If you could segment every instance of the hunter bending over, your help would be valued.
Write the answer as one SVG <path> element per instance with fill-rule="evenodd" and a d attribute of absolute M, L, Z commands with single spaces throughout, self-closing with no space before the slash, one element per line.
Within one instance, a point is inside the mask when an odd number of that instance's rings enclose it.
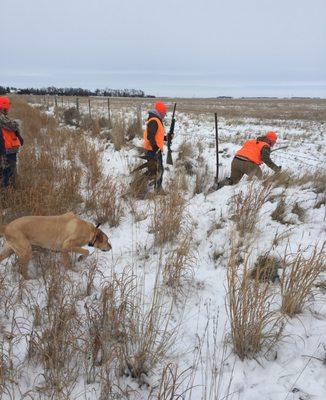
<path fill-rule="evenodd" d="M 277 140 L 277 135 L 275 131 L 270 131 L 264 136 L 246 141 L 243 146 L 236 154 L 231 165 L 231 177 L 225 179 L 218 183 L 217 190 L 226 185 L 233 185 L 238 183 L 244 175 L 248 175 L 250 177 L 255 176 L 261 179 L 262 177 L 262 172 L 259 166 L 264 163 L 275 172 L 279 172 L 281 170 L 281 166 L 277 166 L 270 158 L 271 149 L 275 144 Z"/>

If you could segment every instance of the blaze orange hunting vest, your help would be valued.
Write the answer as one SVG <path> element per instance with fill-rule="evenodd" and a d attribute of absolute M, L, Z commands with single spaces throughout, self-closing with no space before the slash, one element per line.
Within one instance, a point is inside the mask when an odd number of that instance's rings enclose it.
<path fill-rule="evenodd" d="M 18 152 L 21 145 L 20 141 L 16 135 L 14 131 L 9 131 L 4 128 L 2 129 L 2 133 L 4 141 L 5 149 L 7 154 L 17 153 Z"/>
<path fill-rule="evenodd" d="M 158 126 L 157 132 L 156 132 L 155 136 L 155 140 L 157 144 L 158 147 L 162 150 L 163 150 L 164 142 L 165 130 L 163 125 L 160 119 L 155 117 L 152 117 L 147 121 L 146 128 L 144 132 L 144 148 L 149 151 L 153 150 L 150 142 L 147 138 L 147 124 L 151 121 L 156 121 Z"/>
<path fill-rule="evenodd" d="M 263 162 L 261 154 L 261 150 L 265 147 L 269 147 L 271 146 L 269 144 L 265 142 L 254 140 L 249 140 L 245 142 L 243 146 L 236 154 L 236 156 L 244 157 L 258 165 L 264 164 L 263 163 Z"/>

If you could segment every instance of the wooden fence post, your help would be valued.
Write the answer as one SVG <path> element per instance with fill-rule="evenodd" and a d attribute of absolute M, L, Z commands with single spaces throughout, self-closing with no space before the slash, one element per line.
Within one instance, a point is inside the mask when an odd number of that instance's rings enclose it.
<path fill-rule="evenodd" d="M 218 134 L 218 124 L 217 113 L 215 113 L 215 136 L 216 154 L 216 171 L 215 182 L 216 186 L 218 184 L 219 172 L 219 151 Z"/>

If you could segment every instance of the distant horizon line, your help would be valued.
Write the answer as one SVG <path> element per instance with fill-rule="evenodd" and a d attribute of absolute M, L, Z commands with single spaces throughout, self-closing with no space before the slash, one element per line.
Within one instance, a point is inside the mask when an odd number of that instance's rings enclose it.
<path fill-rule="evenodd" d="M 57 90 L 78 90 L 93 92 L 89 94 L 75 94 L 53 93 L 43 93 L 39 94 L 35 93 L 17 93 L 23 95 L 38 95 L 42 96 L 46 95 L 67 96 L 77 96 L 84 97 L 88 96 L 93 97 L 105 97 L 124 98 L 128 97 L 147 98 L 192 99 L 294 99 L 306 99 L 325 100 L 326 96 L 309 94 L 305 95 L 270 95 L 264 94 L 256 95 L 252 94 L 244 95 L 233 95 L 229 94 L 221 95 L 186 95 L 171 95 L 163 94 L 161 95 L 146 93 L 144 89 L 126 88 L 115 89 L 107 87 L 91 89 L 76 85 L 70 86 L 40 85 L 35 86 L 31 85 L 24 85 L 20 87 L 10 84 L 0 84 L 0 88 L 5 89 L 9 89 L 10 93 L 15 93 L 26 90 L 46 90 L 50 88 Z M 95 94 L 96 91 L 103 92 L 107 91 L 116 92 L 124 91 L 129 92 L 140 92 L 144 93 L 144 96 L 139 96 L 135 95 L 131 96 L 108 95 L 101 93 Z"/>
<path fill-rule="evenodd" d="M 113 89 L 107 87 L 103 89 L 98 88 L 94 89 L 90 89 L 79 86 L 64 86 L 60 87 L 52 85 L 43 86 L 37 87 L 30 86 L 26 87 L 18 87 L 10 85 L 0 85 L 1 87 L 5 89 L 9 88 L 10 90 L 9 94 L 17 94 L 16 91 L 32 89 L 30 90 L 39 90 L 51 88 L 64 90 L 69 89 L 78 89 L 95 92 L 96 90 L 103 91 L 110 91 L 115 92 L 127 90 L 128 91 L 136 91 L 143 92 L 145 96 L 111 96 L 100 94 L 99 95 L 93 94 L 88 95 L 88 97 L 106 97 L 125 98 L 129 97 L 140 98 L 146 98 L 179 99 L 177 98 L 184 99 L 307 99 L 326 100 L 326 97 L 316 96 L 311 95 L 299 96 L 286 96 L 264 95 L 249 95 L 233 96 L 229 95 L 207 96 L 184 96 L 180 95 L 176 96 L 161 95 L 154 95 L 147 93 L 142 89 L 128 88 Z M 72 95 L 51 93 L 41 94 L 34 94 L 36 93 L 27 94 L 17 93 L 23 95 L 34 95 L 45 96 L 43 95 L 74 97 L 87 97 L 87 95 Z"/>

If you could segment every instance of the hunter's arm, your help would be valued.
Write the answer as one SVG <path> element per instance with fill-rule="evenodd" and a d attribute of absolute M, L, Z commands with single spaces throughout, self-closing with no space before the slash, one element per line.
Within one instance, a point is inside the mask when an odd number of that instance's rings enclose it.
<path fill-rule="evenodd" d="M 265 145 L 261 151 L 262 159 L 265 164 L 275 172 L 279 170 L 279 167 L 271 160 L 270 155 L 271 151 L 269 147 Z"/>

